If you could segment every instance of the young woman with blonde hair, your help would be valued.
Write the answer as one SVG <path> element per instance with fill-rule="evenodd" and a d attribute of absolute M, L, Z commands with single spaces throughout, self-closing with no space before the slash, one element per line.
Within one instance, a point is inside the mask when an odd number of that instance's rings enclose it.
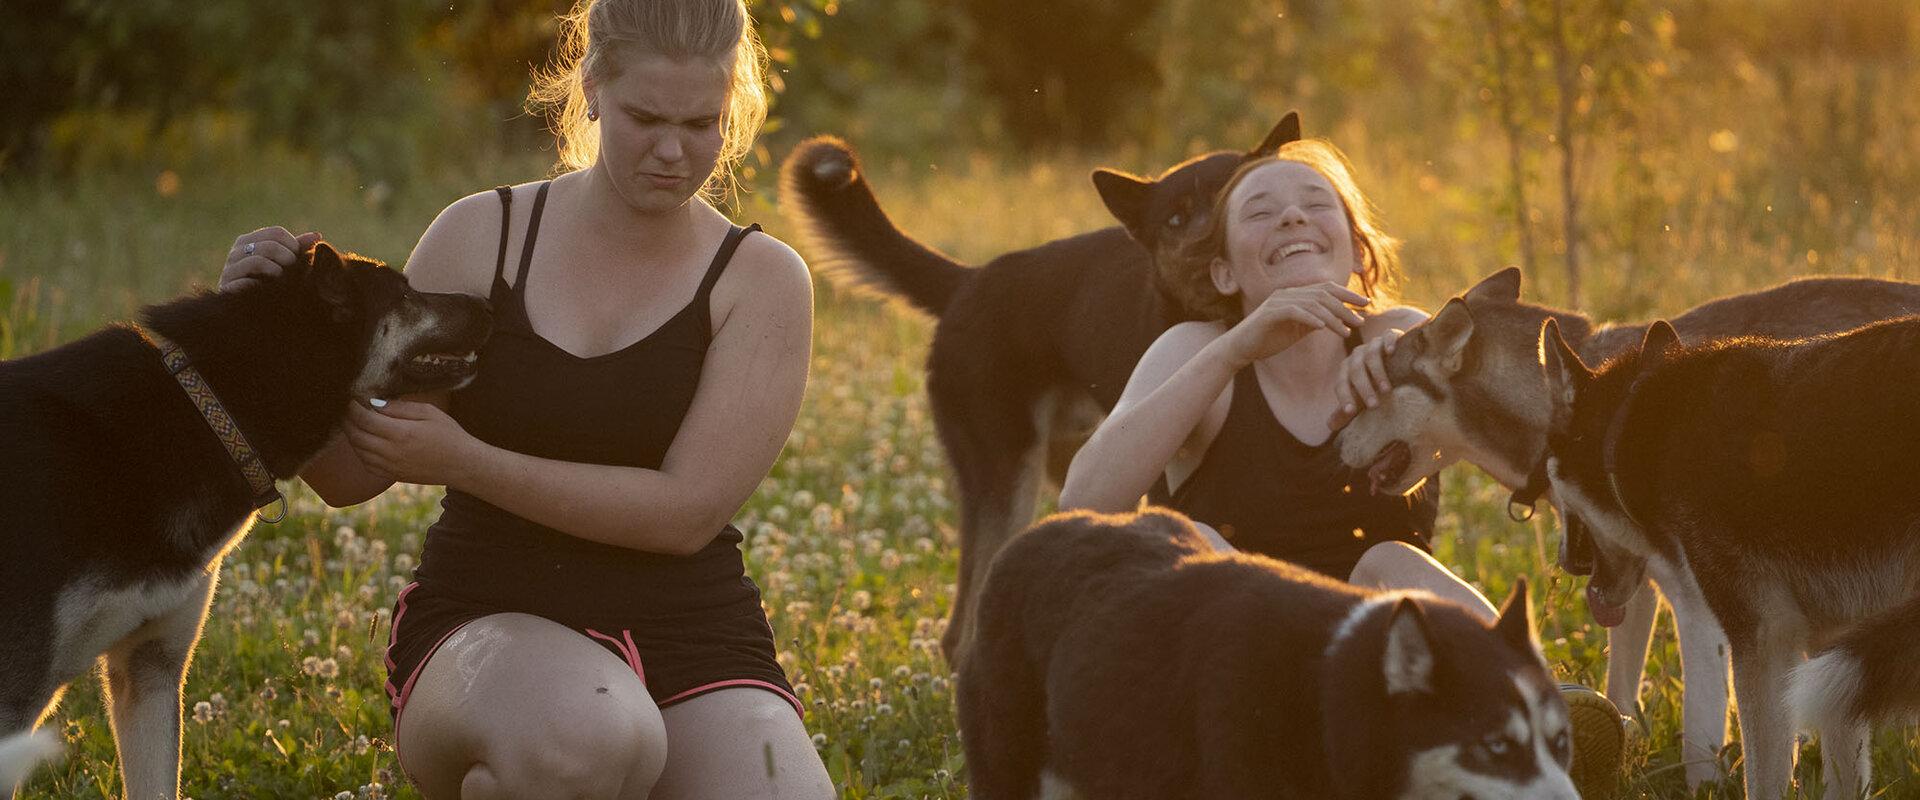
<path fill-rule="evenodd" d="M 763 52 L 742 0 L 583 0 L 566 22 L 560 68 L 542 76 L 533 98 L 555 116 L 564 173 L 547 180 L 473 194 L 444 209 L 419 242 L 405 269 L 415 288 L 489 296 L 496 322 L 473 384 L 448 396 L 394 399 L 381 409 L 352 408 L 347 433 L 302 475 L 333 506 L 362 502 L 397 481 L 447 486 L 442 513 L 429 529 L 419 568 L 395 608 L 387 663 L 399 761 L 428 798 L 830 798 L 834 792 L 775 653 L 775 641 L 729 521 L 772 467 L 797 416 L 808 370 L 812 291 L 806 266 L 786 244 L 731 223 L 708 201 L 723 194 L 766 114 Z M 271 227 L 240 237 L 225 273 L 229 283 L 272 274 L 308 241 Z"/>

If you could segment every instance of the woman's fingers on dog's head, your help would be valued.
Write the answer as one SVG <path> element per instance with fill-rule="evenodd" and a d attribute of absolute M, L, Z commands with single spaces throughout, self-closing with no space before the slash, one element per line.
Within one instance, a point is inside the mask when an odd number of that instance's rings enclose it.
<path fill-rule="evenodd" d="M 1385 393 L 1391 389 L 1384 361 L 1384 355 L 1387 350 L 1387 342 L 1383 339 L 1377 339 L 1361 350 L 1365 377 L 1377 393 Z"/>

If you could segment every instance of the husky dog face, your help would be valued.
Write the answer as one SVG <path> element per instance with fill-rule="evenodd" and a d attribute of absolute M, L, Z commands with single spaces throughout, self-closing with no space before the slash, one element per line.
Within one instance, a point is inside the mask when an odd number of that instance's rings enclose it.
<path fill-rule="evenodd" d="M 1092 179 L 1109 212 L 1125 227 L 1131 237 L 1152 255 L 1156 283 L 1164 293 L 1172 281 L 1161 272 L 1175 261 L 1175 255 L 1203 237 L 1211 224 L 1215 198 L 1240 165 L 1249 159 L 1273 154 L 1284 144 L 1301 139 L 1301 128 L 1298 114 L 1290 111 L 1255 148 L 1245 153 L 1226 152 L 1203 155 L 1175 165 L 1157 178 L 1145 178 L 1106 168 L 1094 170 Z"/>
<path fill-rule="evenodd" d="M 464 294 L 419 292 L 411 288 L 401 273 L 376 260 L 340 253 L 323 241 L 311 251 L 309 280 L 320 298 L 331 307 L 335 321 L 351 326 L 364 347 L 365 358 L 350 391 L 357 398 L 390 397 L 419 392 L 456 389 L 468 384 L 476 373 L 477 352 L 490 333 L 490 314 L 484 301 Z"/>
<path fill-rule="evenodd" d="M 1544 310 L 1518 304 L 1520 271 L 1508 268 L 1487 278 L 1402 337 L 1385 364 L 1392 387 L 1377 406 L 1363 410 L 1338 433 L 1342 460 L 1352 468 L 1368 470 L 1376 492 L 1406 493 L 1458 458 L 1465 458 L 1513 485 L 1521 485 L 1539 455 L 1540 441 L 1546 425 L 1544 389 L 1533 346 Z"/>
<path fill-rule="evenodd" d="M 1551 408 L 1548 431 L 1548 474 L 1567 529 L 1567 553 L 1562 564 L 1576 574 L 1590 574 L 1587 591 L 1589 609 L 1596 621 L 1607 627 L 1621 624 L 1626 606 L 1642 584 L 1652 548 L 1643 530 L 1627 509 L 1613 460 L 1616 432 L 1634 383 L 1645 365 L 1665 357 L 1679 346 L 1673 327 L 1662 321 L 1651 325 L 1640 348 L 1611 361 L 1599 375 L 1590 370 L 1566 342 L 1555 321 L 1549 320 L 1542 328 L 1540 349 Z"/>
<path fill-rule="evenodd" d="M 1423 594 L 1394 593 L 1379 596 L 1358 607 L 1328 650 L 1327 708 L 1343 710 L 1340 716 L 1328 714 L 1328 749 L 1334 773 L 1346 796 L 1437 800 L 1577 797 L 1568 772 L 1572 756 L 1569 712 L 1535 644 L 1524 581 L 1520 582 L 1491 629 L 1466 611 Z"/>

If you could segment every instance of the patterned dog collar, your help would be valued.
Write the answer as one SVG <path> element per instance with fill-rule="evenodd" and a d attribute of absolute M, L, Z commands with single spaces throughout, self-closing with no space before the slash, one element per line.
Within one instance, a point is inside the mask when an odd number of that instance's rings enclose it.
<path fill-rule="evenodd" d="M 159 352 L 166 368 L 197 408 L 254 493 L 253 508 L 257 511 L 278 502 L 279 508 L 274 516 L 261 515 L 261 519 L 270 523 L 279 523 L 285 517 L 287 510 L 285 498 L 278 490 L 272 474 L 243 434 L 235 421 L 181 348 L 156 332 L 134 324 L 131 328 Z"/>

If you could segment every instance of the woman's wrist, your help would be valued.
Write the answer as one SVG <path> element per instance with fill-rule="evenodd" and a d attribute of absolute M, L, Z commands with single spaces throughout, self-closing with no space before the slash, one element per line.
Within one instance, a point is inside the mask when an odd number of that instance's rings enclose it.
<path fill-rule="evenodd" d="M 1254 359 L 1245 356 L 1241 347 L 1237 340 L 1241 326 L 1237 324 L 1207 344 L 1194 356 L 1194 360 L 1218 366 L 1227 374 L 1231 375 L 1250 365 Z"/>

